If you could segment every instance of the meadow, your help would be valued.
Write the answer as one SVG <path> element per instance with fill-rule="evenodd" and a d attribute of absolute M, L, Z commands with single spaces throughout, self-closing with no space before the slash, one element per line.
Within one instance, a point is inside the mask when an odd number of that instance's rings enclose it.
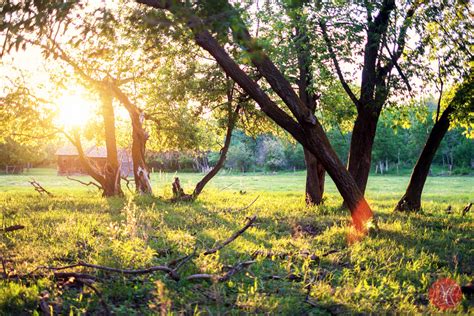
<path fill-rule="evenodd" d="M 415 214 L 400 214 L 391 212 L 408 182 L 408 176 L 370 176 L 367 197 L 378 218 L 379 229 L 358 242 L 350 243 L 349 212 L 340 208 L 342 201 L 329 178 L 326 183 L 326 198 L 324 206 L 307 207 L 304 202 L 304 172 L 269 174 L 222 174 L 216 177 L 195 202 L 170 203 L 171 182 L 177 174 L 188 191 L 202 175 L 188 174 L 154 173 L 152 177 L 156 197 L 140 197 L 127 192 L 125 198 L 103 199 L 97 190 L 55 175 L 52 169 L 33 169 L 25 175 L 0 175 L 0 227 L 22 224 L 24 229 L 0 234 L 0 251 L 3 265 L 0 286 L 0 314 L 9 315 L 41 314 L 46 308 L 57 314 L 81 315 L 86 314 L 142 315 L 167 314 L 198 314 L 209 315 L 254 313 L 261 314 L 316 315 L 370 313 L 440 313 L 438 309 L 429 303 L 428 292 L 432 282 L 447 276 L 463 286 L 472 281 L 474 267 L 473 210 L 462 217 L 461 209 L 474 199 L 474 177 L 429 177 L 424 191 L 422 212 Z M 74 264 L 79 262 L 123 269 L 139 269 L 158 265 L 173 267 L 179 276 L 178 281 L 162 271 L 142 274 L 115 273 L 87 267 L 72 267 L 62 270 L 50 269 Z M 256 219 L 253 225 L 234 240 L 214 253 L 206 255 L 205 251 L 219 245 L 246 224 L 254 214 Z M 473 298 L 465 297 L 451 313 L 474 313 Z M 28 182 L 32 177 L 53 193 L 52 197 L 39 195 Z M 61 278 L 61 272 L 83 273 L 75 278 Z M 208 275 L 212 277 L 187 280 L 193 274 Z"/>

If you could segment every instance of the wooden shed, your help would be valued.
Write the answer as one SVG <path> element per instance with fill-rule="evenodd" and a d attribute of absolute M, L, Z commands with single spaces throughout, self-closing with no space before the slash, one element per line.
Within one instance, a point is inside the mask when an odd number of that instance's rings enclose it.
<path fill-rule="evenodd" d="M 60 147 L 56 152 L 57 162 L 57 174 L 62 176 L 73 175 L 80 175 L 87 174 L 80 162 L 76 148 L 71 146 Z M 107 153 L 104 147 L 91 146 L 85 150 L 85 154 L 96 167 L 103 172 L 106 163 Z M 123 149 L 118 149 L 119 162 L 122 176 L 133 176 L 133 162 L 131 156 L 127 150 Z"/>

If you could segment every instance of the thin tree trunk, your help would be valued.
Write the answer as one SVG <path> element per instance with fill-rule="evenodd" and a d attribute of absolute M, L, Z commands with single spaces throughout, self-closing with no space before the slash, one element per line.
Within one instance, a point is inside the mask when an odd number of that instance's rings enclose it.
<path fill-rule="evenodd" d="M 438 148 L 448 129 L 450 124 L 450 115 L 454 110 L 450 104 L 445 110 L 439 119 L 434 125 L 416 164 L 415 165 L 406 191 L 398 203 L 395 209 L 397 211 L 417 211 L 421 209 L 421 198 L 423 189 L 430 170 L 431 164 Z"/>
<path fill-rule="evenodd" d="M 225 138 L 224 145 L 221 150 L 219 159 L 214 167 L 204 176 L 202 180 L 197 183 L 194 190 L 192 194 L 193 199 L 196 199 L 202 191 L 207 183 L 219 172 L 224 165 L 230 145 L 231 141 L 232 134 L 236 121 L 238 117 L 238 112 L 241 106 L 237 105 L 236 110 L 232 113 L 230 113 L 228 125 Z"/>

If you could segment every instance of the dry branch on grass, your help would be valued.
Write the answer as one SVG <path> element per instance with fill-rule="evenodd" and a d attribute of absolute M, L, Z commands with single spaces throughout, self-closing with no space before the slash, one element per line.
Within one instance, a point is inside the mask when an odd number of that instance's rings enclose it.
<path fill-rule="evenodd" d="M 1 232 L 10 232 L 23 229 L 26 227 L 22 225 L 13 225 L 5 228 L 1 228 L 0 231 Z"/>
<path fill-rule="evenodd" d="M 92 181 L 86 182 L 82 181 L 78 179 L 72 178 L 68 176 L 66 178 L 70 180 L 74 181 L 86 186 L 90 186 L 92 185 L 98 188 L 99 191 L 103 191 L 103 188 L 98 184 Z"/>
<path fill-rule="evenodd" d="M 204 252 L 204 255 L 208 255 L 216 252 L 224 247 L 233 241 L 242 234 L 250 227 L 252 226 L 256 219 L 256 215 L 254 215 L 250 218 L 248 218 L 248 221 L 246 225 L 242 228 L 236 232 L 229 238 L 219 244 L 215 247 Z"/>
<path fill-rule="evenodd" d="M 35 191 L 36 191 L 41 195 L 45 194 L 51 197 L 54 195 L 52 193 L 48 191 L 42 186 L 34 179 L 33 179 L 29 181 L 28 182 L 34 187 Z"/>
<path fill-rule="evenodd" d="M 241 262 L 230 268 L 229 271 L 222 275 L 204 274 L 194 274 L 187 277 L 186 278 L 187 281 L 202 280 L 212 280 L 218 282 L 224 282 L 228 280 L 234 275 L 245 269 L 252 264 L 256 262 L 255 260 L 249 260 L 251 261 L 247 261 Z"/>
<path fill-rule="evenodd" d="M 242 208 L 234 210 L 228 209 L 223 212 L 225 213 L 236 213 L 241 212 L 248 209 L 249 208 L 257 201 L 260 196 L 258 196 L 253 200 L 246 206 Z"/>
<path fill-rule="evenodd" d="M 70 277 L 94 280 L 96 279 L 86 274 L 56 272 L 63 270 L 80 267 L 90 268 L 103 271 L 117 273 L 132 275 L 138 275 L 152 273 L 158 271 L 167 273 L 173 280 L 178 281 L 181 279 L 176 271 L 197 255 L 197 248 L 195 248 L 192 254 L 181 257 L 172 261 L 166 266 L 153 266 L 148 268 L 138 269 L 122 269 L 88 263 L 82 261 L 75 264 L 59 267 L 39 266 L 27 275 L 31 275 L 38 270 L 43 269 L 53 271 L 55 276 L 59 278 Z M 187 280 L 206 279 L 214 279 L 218 281 L 225 281 L 254 262 L 253 260 L 240 263 L 231 268 L 228 272 L 223 275 L 197 274 L 186 277 Z M 203 255 L 213 254 L 233 241 L 245 232 L 256 220 L 256 214 L 249 219 L 245 226 L 236 232 L 230 237 L 216 247 L 204 252 Z M 169 266 L 177 265 L 174 269 Z"/>

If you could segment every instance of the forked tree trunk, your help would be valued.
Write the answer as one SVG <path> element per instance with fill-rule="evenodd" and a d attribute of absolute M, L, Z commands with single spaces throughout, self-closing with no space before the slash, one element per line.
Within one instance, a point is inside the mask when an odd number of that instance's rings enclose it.
<path fill-rule="evenodd" d="M 454 110 L 450 104 L 445 110 L 439 119 L 434 125 L 431 131 L 417 162 L 414 167 L 408 186 L 405 193 L 396 206 L 394 211 L 419 211 L 421 208 L 421 199 L 423 188 L 430 171 L 431 164 L 438 148 L 448 129 L 450 124 L 450 115 Z"/>
<path fill-rule="evenodd" d="M 146 143 L 148 139 L 148 134 L 143 127 L 145 116 L 143 112 L 134 104 L 130 100 L 120 89 L 117 85 L 113 85 L 112 88 L 115 95 L 128 112 L 132 123 L 132 154 L 134 178 L 137 193 L 142 194 L 152 194 L 152 190 L 150 178 L 150 173 L 145 158 Z"/>
<path fill-rule="evenodd" d="M 79 160 L 84 169 L 86 170 L 87 174 L 97 181 L 102 191 L 104 197 L 123 196 L 123 192 L 120 185 L 120 173 L 116 142 L 114 109 L 113 111 L 112 98 L 107 93 L 107 91 L 100 91 L 101 98 L 102 116 L 103 116 L 106 145 L 107 155 L 106 162 L 104 170 L 100 170 L 89 160 L 84 151 L 80 139 L 79 135 L 76 131 L 72 137 L 66 134 L 67 137 L 76 148 L 78 153 Z"/>
<path fill-rule="evenodd" d="M 112 101 L 112 97 L 109 93 L 109 91 L 101 91 L 102 114 L 104 122 L 105 138 L 107 154 L 106 163 L 104 169 L 104 175 L 105 181 L 103 185 L 104 196 L 122 196 L 123 194 L 120 183 L 120 166 L 118 161 L 118 157 L 116 141 L 115 122 L 115 116 Z"/>

